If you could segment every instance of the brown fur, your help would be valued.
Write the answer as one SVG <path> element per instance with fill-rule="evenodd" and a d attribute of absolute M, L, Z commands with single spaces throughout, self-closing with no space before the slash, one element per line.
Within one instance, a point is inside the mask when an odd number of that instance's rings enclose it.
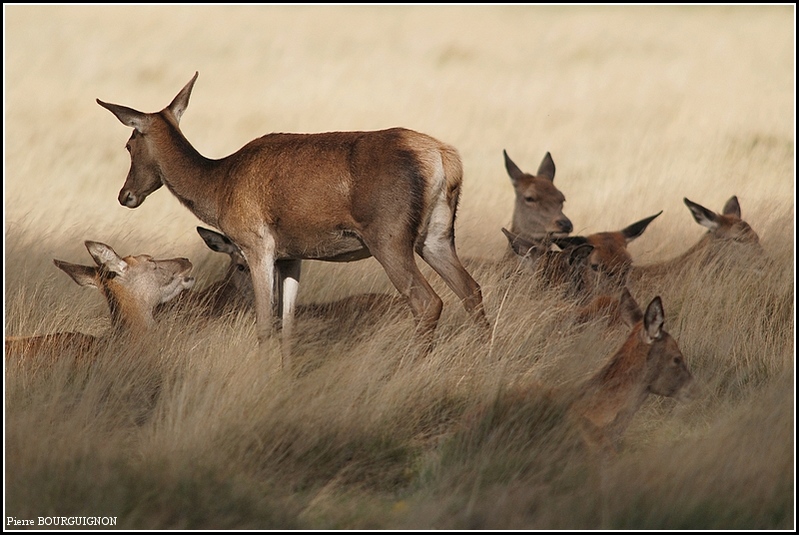
<path fill-rule="evenodd" d="M 632 325 L 630 334 L 622 346 L 595 375 L 590 378 L 580 389 L 580 393 L 571 408 L 571 413 L 578 423 L 586 441 L 591 447 L 606 453 L 615 451 L 620 437 L 629 425 L 632 418 L 650 394 L 681 398 L 689 397 L 693 392 L 693 379 L 676 341 L 663 328 L 664 314 L 659 296 L 652 300 L 643 315 L 627 290 L 622 293 L 620 309 L 625 321 Z"/>
<path fill-rule="evenodd" d="M 231 155 L 215 161 L 202 157 L 182 135 L 178 123 L 185 111 L 197 74 L 163 111 L 146 113 L 97 100 L 124 124 L 135 129 L 127 145 L 131 154 L 131 169 L 119 196 L 119 203 L 134 209 L 163 184 L 200 219 L 220 230 L 241 248 L 252 272 L 259 340 L 265 339 L 272 331 L 274 310 L 282 308 L 284 342 L 290 339 L 300 259 L 351 261 L 374 255 L 394 285 L 409 301 L 415 315 L 422 352 L 428 352 L 443 303 L 415 265 L 414 250 L 439 273 L 481 325 L 487 328 L 479 286 L 462 266 L 455 251 L 453 226 L 462 176 L 461 160 L 454 148 L 427 135 L 401 128 L 369 132 L 335 132 L 315 134 L 271 134 L 255 139 Z M 284 358 L 288 356 L 288 343 L 284 343 Z M 281 291 L 275 292 L 275 278 Z"/>
<path fill-rule="evenodd" d="M 762 258 L 765 254 L 759 242 L 759 237 L 747 222 L 741 219 L 741 211 L 737 197 L 733 196 L 726 202 L 721 215 L 685 198 L 684 202 L 697 223 L 709 229 L 699 241 L 682 254 L 668 261 L 641 266 L 633 266 L 630 276 L 632 280 L 641 280 L 673 275 L 686 268 L 698 265 L 706 265 L 723 255 L 724 249 L 731 253 L 734 246 L 736 255 L 743 253 L 751 258 Z"/>
<path fill-rule="evenodd" d="M 563 236 L 569 234 L 573 228 L 571 221 L 563 214 L 563 206 L 565 202 L 565 195 L 554 185 L 555 165 L 549 152 L 544 156 L 536 175 L 522 172 L 503 149 L 506 170 L 511 180 L 515 193 L 515 201 L 511 227 L 511 232 L 529 239 L 540 240 L 550 236 Z"/>
<path fill-rule="evenodd" d="M 120 257 L 108 246 L 99 242 L 85 241 L 86 246 L 96 263 L 97 267 L 73 264 L 59 260 L 54 260 L 55 265 L 70 276 L 77 284 L 98 289 L 106 299 L 111 315 L 113 334 L 130 333 L 139 334 L 150 328 L 154 323 L 153 310 L 158 304 L 172 299 L 185 289 L 193 285 L 194 279 L 187 276 L 193 265 L 185 258 L 155 260 L 148 255 Z M 6 358 L 14 357 L 21 360 L 29 359 L 34 355 L 46 353 L 48 358 L 56 358 L 65 353 L 71 353 L 83 357 L 91 355 L 100 338 L 82 333 L 67 332 L 25 337 L 21 336 L 7 337 L 5 341 Z"/>

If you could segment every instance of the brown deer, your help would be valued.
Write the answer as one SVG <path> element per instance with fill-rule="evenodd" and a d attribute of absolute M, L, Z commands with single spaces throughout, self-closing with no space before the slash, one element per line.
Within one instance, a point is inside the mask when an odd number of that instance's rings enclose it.
<path fill-rule="evenodd" d="M 556 237 L 552 241 L 561 248 L 586 244 L 592 245 L 593 249 L 588 257 L 588 266 L 595 274 L 590 290 L 608 293 L 620 289 L 626 285 L 633 262 L 626 245 L 643 234 L 650 223 L 662 213 L 661 211 L 656 214 L 632 224 L 619 231 L 601 232 L 583 236 Z"/>
<path fill-rule="evenodd" d="M 741 246 L 758 257 L 762 257 L 764 254 L 757 234 L 746 221 L 741 219 L 741 210 L 737 196 L 733 196 L 725 203 L 721 215 L 685 198 L 683 200 L 697 223 L 709 229 L 699 241 L 682 254 L 668 261 L 640 266 L 633 266 L 630 276 L 635 280 L 657 277 L 678 272 L 688 266 L 697 265 L 706 265 L 715 258 L 719 257 L 725 248 Z"/>
<path fill-rule="evenodd" d="M 234 153 L 218 160 L 205 159 L 187 140 L 178 126 L 198 75 L 198 72 L 161 112 L 148 113 L 96 100 L 133 131 L 126 145 L 131 157 L 131 168 L 117 200 L 123 205 L 134 209 L 163 184 L 203 222 L 221 230 L 240 248 L 250 267 L 254 291 L 258 339 L 262 342 L 274 331 L 273 310 L 282 309 L 283 365 L 290 368 L 288 361 L 301 260 L 353 261 L 373 256 L 381 264 L 392 283 L 409 302 L 417 322 L 417 338 L 423 353 L 429 352 L 443 303 L 415 264 L 414 251 L 440 275 L 481 325 L 488 330 L 480 288 L 458 260 L 454 239 L 454 223 L 462 181 L 462 164 L 456 149 L 425 134 L 401 128 L 367 132 L 337 132 L 313 134 L 269 134 L 253 140 Z"/>
<path fill-rule="evenodd" d="M 503 149 L 505 167 L 515 191 L 515 202 L 510 231 L 527 239 L 541 241 L 554 236 L 565 236 L 573 230 L 572 222 L 563 214 L 563 207 L 566 198 L 561 191 L 554 185 L 555 165 L 551 155 L 548 151 L 540 164 L 536 175 L 523 172 L 511 159 Z"/>
<path fill-rule="evenodd" d="M 578 297 L 587 293 L 589 285 L 593 283 L 593 277 L 588 268 L 587 259 L 593 250 L 593 246 L 589 244 L 570 246 L 558 251 L 552 250 L 544 243 L 529 240 L 524 237 L 502 228 L 512 250 L 520 259 L 521 263 L 534 274 L 535 278 L 539 280 L 549 287 L 557 287 L 562 288 L 567 296 Z"/>
<path fill-rule="evenodd" d="M 99 242 L 86 241 L 85 246 L 98 266 L 88 266 L 73 264 L 55 259 L 55 265 L 70 276 L 80 286 L 96 288 L 102 293 L 108 304 L 111 316 L 112 331 L 109 335 L 124 333 L 140 334 L 154 325 L 153 310 L 157 305 L 167 302 L 193 286 L 195 278 L 187 276 L 193 265 L 185 258 L 156 260 L 148 255 L 142 255 L 121 257 L 109 246 Z M 54 357 L 64 351 L 73 351 L 82 356 L 88 355 L 100 339 L 95 336 L 73 332 L 65 332 L 34 336 L 14 336 L 5 338 L 6 359 L 12 355 L 22 358 L 46 351 Z"/>
<path fill-rule="evenodd" d="M 659 296 L 652 300 L 643 314 L 629 292 L 625 288 L 620 301 L 621 316 L 631 329 L 627 339 L 620 348 L 599 371 L 584 383 L 570 408 L 570 414 L 575 418 L 586 441 L 593 449 L 606 453 L 612 453 L 618 450 L 618 441 L 636 413 L 650 394 L 676 398 L 680 400 L 691 398 L 695 393 L 693 378 L 676 341 L 664 328 L 664 310 Z"/>
<path fill-rule="evenodd" d="M 179 297 L 156 307 L 156 314 L 169 310 L 180 308 L 193 309 L 206 316 L 217 317 L 240 310 L 248 310 L 253 308 L 254 295 L 249 267 L 240 250 L 229 238 L 222 234 L 206 228 L 197 226 L 196 230 L 206 244 L 211 250 L 229 255 L 229 262 L 223 277 L 201 290 L 182 293 Z"/>
<path fill-rule="evenodd" d="M 609 325 L 614 325 L 620 322 L 618 307 L 619 301 L 618 295 L 620 290 L 616 287 L 614 281 L 601 281 L 605 271 L 590 268 L 588 259 L 594 248 L 592 244 L 570 245 L 560 250 L 551 250 L 546 243 L 532 242 L 510 232 L 503 228 L 504 233 L 513 251 L 533 274 L 534 278 L 542 283 L 548 288 L 558 288 L 562 290 L 565 297 L 574 299 L 578 307 L 576 311 L 574 321 L 583 323 L 605 316 Z"/>

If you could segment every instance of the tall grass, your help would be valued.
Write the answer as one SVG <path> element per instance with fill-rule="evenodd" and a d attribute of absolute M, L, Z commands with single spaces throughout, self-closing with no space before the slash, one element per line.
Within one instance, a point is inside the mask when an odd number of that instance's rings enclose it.
<path fill-rule="evenodd" d="M 225 156 L 256 136 L 273 131 L 307 132 L 407 126 L 433 135 L 460 148 L 466 176 L 456 230 L 457 248 L 482 287 L 493 332 L 478 333 L 455 297 L 426 265 L 421 268 L 446 303 L 431 356 L 411 361 L 412 317 L 400 303 L 374 319 L 349 306 L 323 317 L 300 317 L 293 373 L 273 374 L 258 352 L 252 313 L 211 320 L 173 314 L 137 341 L 113 339 L 94 363 L 76 362 L 68 355 L 49 368 L 5 362 L 5 516 L 117 516 L 120 529 L 789 529 L 795 526 L 795 398 L 794 49 L 791 7 L 320 7 L 7 6 L 5 81 L 5 332 L 12 335 L 74 330 L 102 336 L 110 326 L 100 294 L 78 287 L 52 265 L 52 259 L 89 263 L 83 240 L 103 240 L 122 254 L 190 257 L 201 288 L 221 274 L 225 259 L 207 250 L 193 230 L 199 222 L 164 189 L 134 211 L 115 201 L 129 164 L 123 146 L 129 131 L 93 101 L 95 97 L 152 112 L 165 106 L 198 69 L 200 76 L 180 127 L 207 157 Z M 564 413 L 569 396 L 621 345 L 627 331 L 597 322 L 574 326 L 571 306 L 519 276 L 508 279 L 482 261 L 504 255 L 513 194 L 500 157 L 504 147 L 524 170 L 534 171 L 545 151 L 551 151 L 558 169 L 555 183 L 567 196 L 565 210 L 579 233 L 618 229 L 662 209 L 664 213 L 630 246 L 635 262 L 647 263 L 675 257 L 702 236 L 681 197 L 718 211 L 732 194 L 739 196 L 744 217 L 758 233 L 769 259 L 741 266 L 734 262 L 636 285 L 631 291 L 643 308 L 656 295 L 663 296 L 667 330 L 678 340 L 702 393 L 689 403 L 650 398 L 623 436 L 619 456 L 603 464 L 588 456 Z M 325 302 L 364 292 L 395 292 L 375 260 L 342 265 L 305 263 L 300 296 L 302 303 Z M 280 353 L 277 340 L 266 351 Z"/>

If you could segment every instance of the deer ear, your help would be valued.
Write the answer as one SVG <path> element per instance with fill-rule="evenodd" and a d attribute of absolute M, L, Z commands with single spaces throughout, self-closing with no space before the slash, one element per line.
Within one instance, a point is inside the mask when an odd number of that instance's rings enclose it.
<path fill-rule="evenodd" d="M 586 258 L 590 255 L 594 248 L 594 246 L 586 243 L 569 249 L 569 264 L 573 265 L 579 262 L 585 261 Z"/>
<path fill-rule="evenodd" d="M 725 204 L 722 213 L 724 215 L 730 215 L 734 216 L 739 219 L 741 219 L 741 211 L 737 196 L 732 196 Z"/>
<path fill-rule="evenodd" d="M 621 319 L 630 327 L 634 326 L 643 319 L 643 314 L 634 298 L 632 296 L 627 287 L 626 286 L 623 290 L 619 300 L 619 311 Z"/>
<path fill-rule="evenodd" d="M 148 114 L 138 111 L 128 107 L 104 102 L 96 98 L 97 103 L 110 111 L 125 125 L 133 128 L 140 133 L 144 133 L 149 123 L 149 119 Z"/>
<path fill-rule="evenodd" d="M 711 230 L 715 230 L 719 224 L 719 216 L 714 212 L 698 204 L 693 202 L 686 198 L 684 198 L 684 202 L 691 212 L 696 222 L 701 225 Z"/>
<path fill-rule="evenodd" d="M 651 344 L 652 342 L 661 338 L 663 332 L 664 314 L 661 298 L 658 296 L 651 301 L 646 310 L 644 317 L 644 331 L 648 338 L 647 342 Z"/>
<path fill-rule="evenodd" d="M 654 215 L 632 224 L 622 230 L 621 233 L 628 243 L 641 235 L 652 221 L 660 215 L 662 214 L 662 210 Z"/>
<path fill-rule="evenodd" d="M 516 182 L 525 176 L 525 174 L 511 159 L 503 148 L 503 153 L 505 164 L 506 170 L 512 181 L 515 186 Z"/>
<path fill-rule="evenodd" d="M 201 227 L 196 227 L 198 233 L 202 238 L 207 246 L 214 251 L 229 254 L 240 253 L 240 249 L 225 235 L 212 230 Z"/>
<path fill-rule="evenodd" d="M 102 266 L 119 275 L 123 274 L 128 268 L 128 264 L 109 246 L 100 242 L 86 241 L 85 245 L 98 266 Z"/>
<path fill-rule="evenodd" d="M 176 96 L 169 105 L 168 108 L 172 113 L 177 121 L 179 122 L 182 115 L 188 107 L 189 99 L 195 82 L 199 74 L 197 70 L 193 77 Z"/>
<path fill-rule="evenodd" d="M 550 153 L 548 151 L 541 162 L 537 172 L 537 176 L 553 181 L 555 176 L 555 165 Z"/>
<path fill-rule="evenodd" d="M 98 272 L 97 267 L 78 265 L 55 259 L 53 261 L 56 266 L 70 276 L 78 285 L 99 288 L 97 280 Z"/>
<path fill-rule="evenodd" d="M 552 242 L 560 248 L 565 249 L 571 246 L 578 246 L 583 245 L 588 243 L 588 238 L 581 236 L 567 236 L 563 237 L 558 237 L 553 239 Z"/>
<path fill-rule="evenodd" d="M 535 243 L 526 239 L 521 236 L 509 231 L 503 227 L 501 230 L 506 237 L 513 251 L 518 255 L 524 257 L 539 251 L 539 246 Z"/>

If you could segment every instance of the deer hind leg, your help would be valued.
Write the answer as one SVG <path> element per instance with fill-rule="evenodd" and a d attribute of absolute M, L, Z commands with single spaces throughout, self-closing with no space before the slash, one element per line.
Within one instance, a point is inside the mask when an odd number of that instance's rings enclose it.
<path fill-rule="evenodd" d="M 415 262 L 412 248 L 404 245 L 403 241 L 397 239 L 394 244 L 373 245 L 366 243 L 375 258 L 381 265 L 392 283 L 403 296 L 408 300 L 417 323 L 416 334 L 416 340 L 421 344 L 420 355 L 425 356 L 433 349 L 433 335 L 443 307 L 443 303 L 419 270 Z"/>
<path fill-rule="evenodd" d="M 456 253 L 452 228 L 454 224 L 454 215 L 443 202 L 433 212 L 427 235 L 421 243 L 417 242 L 417 252 L 443 279 L 452 290 L 461 300 L 464 307 L 482 327 L 490 328 L 485 315 L 482 299 L 481 289 L 479 285 L 462 265 Z"/>

